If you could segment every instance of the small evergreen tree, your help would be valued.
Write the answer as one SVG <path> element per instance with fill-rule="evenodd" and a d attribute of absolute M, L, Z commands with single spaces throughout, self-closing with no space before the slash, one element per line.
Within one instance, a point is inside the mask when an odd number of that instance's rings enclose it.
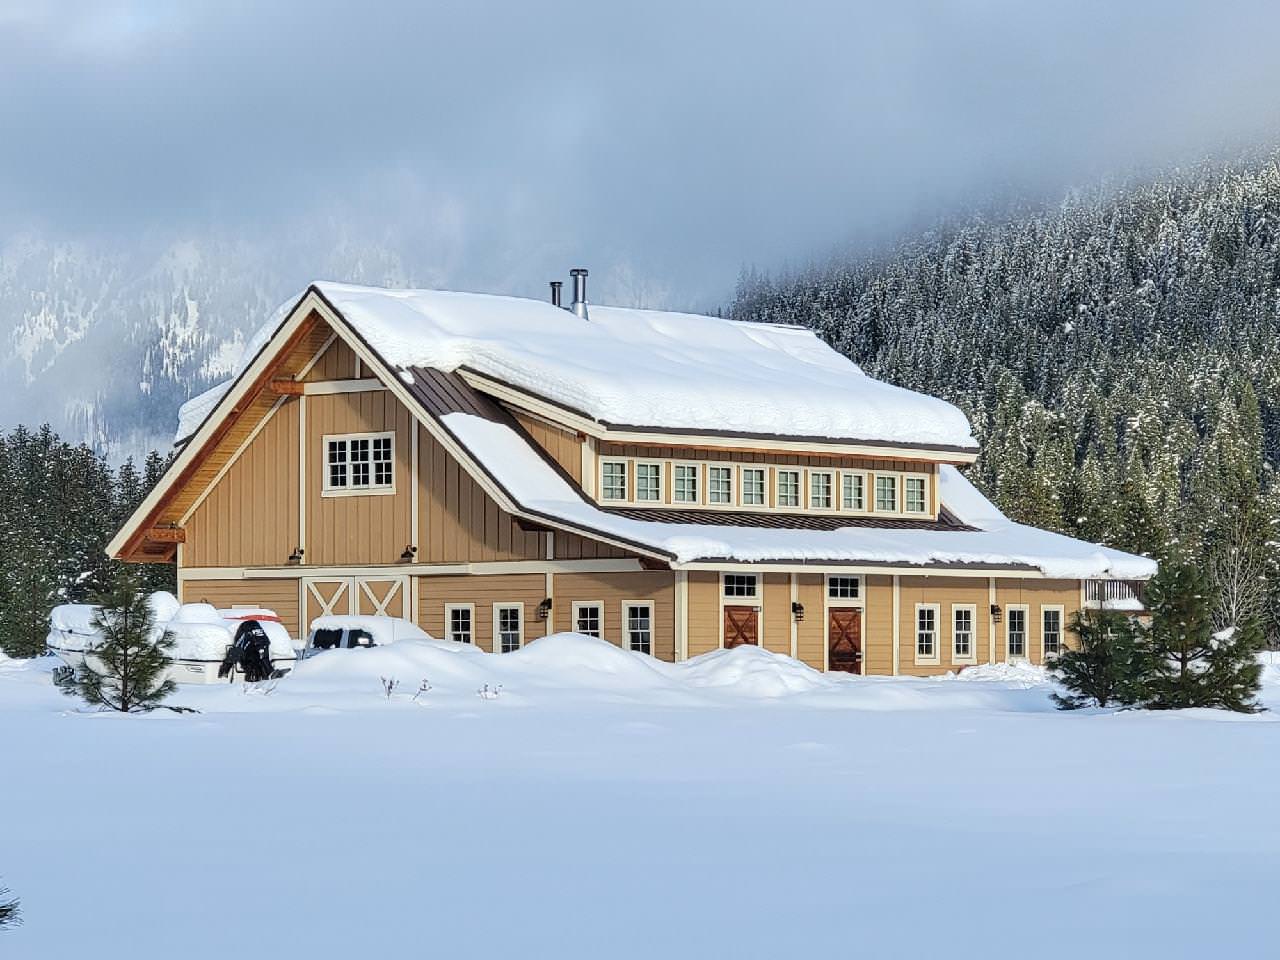
<path fill-rule="evenodd" d="M 1054 693 L 1052 699 L 1060 709 L 1077 709 L 1088 706 L 1131 705 L 1143 701 L 1150 661 L 1144 628 L 1133 619 L 1120 613 L 1085 611 L 1074 616 L 1069 628 L 1078 638 L 1076 649 L 1068 649 L 1049 661 L 1048 669 L 1057 681 L 1068 691 L 1065 695 Z"/>
<path fill-rule="evenodd" d="M 8 888 L 0 887 L 0 930 L 17 926 L 21 924 L 20 901 L 15 897 L 10 897 L 11 892 Z"/>
<path fill-rule="evenodd" d="M 1214 602 L 1207 580 L 1199 566 L 1176 557 L 1162 564 L 1159 574 L 1148 584 L 1148 605 L 1152 612 L 1151 633 L 1153 665 L 1149 706 L 1158 709 L 1176 709 L 1194 707 L 1212 707 L 1254 713 L 1261 670 L 1257 657 L 1264 639 L 1260 625 L 1255 618 L 1214 633 L 1211 618 Z"/>
<path fill-rule="evenodd" d="M 134 568 L 121 566 L 109 586 L 96 598 L 98 607 L 91 623 L 103 640 L 90 651 L 86 651 L 86 659 L 63 689 L 70 695 L 78 695 L 92 705 L 122 712 L 141 712 L 156 708 L 176 688 L 173 681 L 162 677 L 171 660 L 169 653 L 175 645 L 168 631 L 154 639 L 154 616 L 139 573 Z"/>

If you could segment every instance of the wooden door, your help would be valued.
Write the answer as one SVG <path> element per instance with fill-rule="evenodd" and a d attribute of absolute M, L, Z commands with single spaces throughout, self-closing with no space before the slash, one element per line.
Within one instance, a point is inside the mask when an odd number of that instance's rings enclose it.
<path fill-rule="evenodd" d="M 745 644 L 758 645 L 758 612 L 754 606 L 724 606 L 724 648 L 730 648 Z"/>
<path fill-rule="evenodd" d="M 857 608 L 830 608 L 828 627 L 828 668 L 833 671 L 841 671 L 862 674 L 861 615 L 861 610 Z"/>
<path fill-rule="evenodd" d="M 303 631 L 309 631 L 311 622 L 318 617 L 329 615 L 348 615 L 354 612 L 354 594 L 352 581 L 348 578 L 308 578 L 303 581 L 303 593 L 304 609 L 301 626 Z"/>
<path fill-rule="evenodd" d="M 357 613 L 364 615 L 386 616 L 412 619 L 410 615 L 409 586 L 407 576 L 359 578 L 356 582 L 356 599 Z"/>

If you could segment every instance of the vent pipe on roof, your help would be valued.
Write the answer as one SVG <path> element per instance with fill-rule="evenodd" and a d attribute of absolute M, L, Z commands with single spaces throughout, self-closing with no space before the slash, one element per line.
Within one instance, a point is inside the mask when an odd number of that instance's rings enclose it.
<path fill-rule="evenodd" d="M 574 268 L 569 271 L 573 282 L 573 300 L 571 306 L 572 311 L 578 316 L 584 320 L 588 319 L 586 291 L 586 278 L 589 272 L 584 268 Z"/>
<path fill-rule="evenodd" d="M 551 295 L 551 304 L 556 307 L 562 307 L 562 297 L 561 293 L 563 281 L 550 281 Z"/>

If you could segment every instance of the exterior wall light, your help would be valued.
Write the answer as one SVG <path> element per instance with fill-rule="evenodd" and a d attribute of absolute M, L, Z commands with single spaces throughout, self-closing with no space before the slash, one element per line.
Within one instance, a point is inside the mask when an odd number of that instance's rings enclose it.
<path fill-rule="evenodd" d="M 805 609 L 803 604 L 797 601 L 792 602 L 791 609 L 794 619 L 798 622 L 803 621 L 805 616 Z"/>
<path fill-rule="evenodd" d="M 403 563 L 411 563 L 413 562 L 417 552 L 417 547 L 413 545 L 407 545 L 400 556 L 400 561 Z"/>
<path fill-rule="evenodd" d="M 304 549 L 300 546 L 294 548 L 293 552 L 289 556 L 287 562 L 291 565 L 299 565 L 302 561 L 304 553 Z"/>
<path fill-rule="evenodd" d="M 1002 613 L 1000 605 L 996 604 L 990 604 L 990 613 L 992 620 L 996 623 L 1000 623 L 1002 619 Z"/>
<path fill-rule="evenodd" d="M 539 620 L 547 620 L 550 614 L 552 607 L 552 598 L 544 598 L 539 604 L 537 608 L 537 616 Z"/>

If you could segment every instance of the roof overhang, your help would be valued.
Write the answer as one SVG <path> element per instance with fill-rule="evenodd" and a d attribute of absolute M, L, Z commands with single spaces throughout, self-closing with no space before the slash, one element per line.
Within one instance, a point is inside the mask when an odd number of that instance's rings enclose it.
<path fill-rule="evenodd" d="M 733 431 L 709 433 L 702 430 L 609 423 L 597 420 L 583 412 L 465 366 L 456 371 L 471 386 L 503 402 L 572 431 L 613 443 L 797 453 L 820 451 L 826 454 L 927 461 L 963 465 L 975 463 L 979 450 L 975 447 L 917 444 L 865 439 L 761 434 Z"/>

